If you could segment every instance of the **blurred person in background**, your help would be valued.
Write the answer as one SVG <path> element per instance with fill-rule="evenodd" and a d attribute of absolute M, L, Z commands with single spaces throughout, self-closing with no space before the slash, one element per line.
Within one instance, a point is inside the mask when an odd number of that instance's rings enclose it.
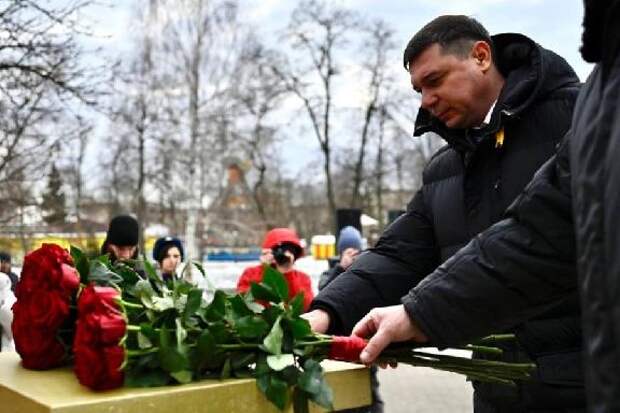
<path fill-rule="evenodd" d="M 4 352 L 7 351 L 15 351 L 13 337 L 11 327 L 13 316 L 12 307 L 16 300 L 11 287 L 11 280 L 6 273 L 0 273 L 0 350 Z"/>
<path fill-rule="evenodd" d="M 178 278 L 176 270 L 179 265 L 184 259 L 184 250 L 181 241 L 177 238 L 169 236 L 157 239 L 153 248 L 153 258 L 158 264 L 161 276 L 164 281 L 172 280 Z"/>
<path fill-rule="evenodd" d="M 14 294 L 16 285 L 18 281 L 18 276 L 12 271 L 11 264 L 11 260 L 12 262 L 11 256 L 8 252 L 2 251 L 0 254 L 0 272 L 10 279 L 11 286 L 11 290 Z"/>
<path fill-rule="evenodd" d="M 263 243 L 260 259 L 261 264 L 256 266 L 250 267 L 245 269 L 239 279 L 237 285 L 237 292 L 244 293 L 250 290 L 251 283 L 259 283 L 263 280 L 264 266 L 270 266 L 283 274 L 287 282 L 289 291 L 289 298 L 294 298 L 299 292 L 303 293 L 304 299 L 304 312 L 308 309 L 311 302 L 314 297 L 311 285 L 311 279 L 307 274 L 293 268 L 295 261 L 304 255 L 304 251 L 296 232 L 288 228 L 276 228 L 269 231 L 266 235 Z"/>
<path fill-rule="evenodd" d="M 105 241 L 102 245 L 101 250 L 101 255 L 108 254 L 112 263 L 121 260 L 138 259 L 139 225 L 137 220 L 131 216 L 127 215 L 120 215 L 114 217 L 110 222 Z"/>
<path fill-rule="evenodd" d="M 336 248 L 338 256 L 336 263 L 333 267 L 322 273 L 318 287 L 321 290 L 336 278 L 340 274 L 346 270 L 353 262 L 362 249 L 362 237 L 359 231 L 354 226 L 345 226 L 340 232 Z"/>

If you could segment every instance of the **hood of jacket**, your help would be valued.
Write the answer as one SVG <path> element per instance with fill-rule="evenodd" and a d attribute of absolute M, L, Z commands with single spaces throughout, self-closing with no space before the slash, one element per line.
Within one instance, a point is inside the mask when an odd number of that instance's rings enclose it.
<path fill-rule="evenodd" d="M 505 83 L 493 110 L 489 124 L 482 128 L 470 129 L 449 129 L 438 119 L 430 114 L 427 110 L 420 108 L 415 123 L 414 136 L 419 136 L 427 132 L 433 132 L 439 135 L 453 148 L 462 152 L 474 149 L 477 143 L 476 136 L 484 136 L 494 132 L 499 129 L 502 123 L 501 117 L 508 117 L 517 116 L 538 99 L 564 87 L 578 84 L 579 80 L 575 72 L 565 60 L 555 53 L 542 47 L 526 36 L 514 33 L 505 33 L 492 36 L 496 55 L 496 66 L 505 79 Z"/>

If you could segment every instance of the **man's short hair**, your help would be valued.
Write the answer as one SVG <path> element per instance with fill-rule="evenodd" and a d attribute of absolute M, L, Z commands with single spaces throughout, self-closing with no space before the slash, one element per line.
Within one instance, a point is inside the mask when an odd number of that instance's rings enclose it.
<path fill-rule="evenodd" d="M 439 44 L 443 51 L 463 58 L 467 56 L 473 43 L 477 41 L 485 41 L 493 48 L 493 43 L 488 32 L 483 25 L 473 18 L 463 15 L 444 15 L 436 18 L 427 24 L 412 37 L 404 51 L 403 62 L 405 69 L 409 70 L 410 63 L 429 47 L 435 44 Z M 494 56 L 493 49 L 491 54 Z"/>

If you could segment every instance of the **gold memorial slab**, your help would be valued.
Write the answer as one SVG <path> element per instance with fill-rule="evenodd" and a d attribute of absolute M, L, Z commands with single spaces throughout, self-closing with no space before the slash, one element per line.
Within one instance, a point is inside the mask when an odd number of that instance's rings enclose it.
<path fill-rule="evenodd" d="M 257 388 L 254 379 L 205 380 L 185 385 L 145 388 L 124 388 L 103 392 L 94 392 L 80 385 L 70 368 L 64 368 L 41 372 L 28 370 L 21 367 L 19 354 L 0 352 L 0 412 L 5 413 L 166 413 L 247 413 L 264 412 L 277 413 L 278 411 Z M 368 369 L 354 364 L 332 361 L 322 362 L 327 379 L 334 392 L 334 408 L 338 410 L 361 406 L 370 404 L 369 377 Z M 323 411 L 315 405 L 310 404 L 310 412 Z"/>

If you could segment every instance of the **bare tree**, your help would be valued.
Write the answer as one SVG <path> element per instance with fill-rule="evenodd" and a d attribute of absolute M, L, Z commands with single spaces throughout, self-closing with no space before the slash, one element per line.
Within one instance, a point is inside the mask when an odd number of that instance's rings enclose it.
<path fill-rule="evenodd" d="M 166 7 L 162 35 L 162 50 L 168 63 L 168 79 L 178 90 L 178 97 L 170 99 L 170 104 L 175 106 L 171 110 L 179 123 L 178 129 L 185 132 L 188 138 L 184 151 L 185 157 L 187 205 L 186 235 L 187 255 L 190 259 L 197 258 L 196 232 L 198 223 L 198 212 L 202 205 L 202 200 L 212 182 L 218 179 L 211 175 L 216 170 L 221 171 L 220 163 L 212 161 L 224 152 L 230 135 L 226 109 L 226 92 L 233 75 L 229 70 L 235 60 L 237 38 L 237 6 L 235 2 L 224 1 L 190 0 L 162 2 Z"/>
<path fill-rule="evenodd" d="M 251 190 L 255 205 L 263 223 L 263 231 L 273 226 L 278 218 L 267 212 L 268 197 L 273 195 L 273 190 L 269 196 L 269 172 L 273 177 L 277 170 L 279 164 L 276 154 L 276 126 L 269 123 L 268 118 L 280 108 L 283 100 L 288 92 L 285 85 L 280 77 L 275 75 L 270 69 L 273 53 L 268 50 L 258 41 L 255 33 L 251 32 L 247 36 L 234 72 L 238 75 L 231 91 L 235 101 L 237 110 L 235 117 L 240 125 L 236 126 L 238 136 L 235 141 L 241 154 L 250 161 L 254 175 L 251 184 Z"/>
<path fill-rule="evenodd" d="M 337 7 L 332 7 L 329 3 L 315 0 L 301 1 L 293 12 L 287 31 L 287 35 L 293 47 L 301 56 L 295 60 L 295 65 L 275 64 L 271 68 L 285 82 L 287 89 L 301 100 L 323 155 L 323 166 L 328 204 L 332 221 L 335 225 L 336 203 L 332 179 L 332 145 L 331 138 L 333 107 L 333 81 L 339 72 L 336 56 L 337 50 L 346 44 L 348 32 L 356 26 L 356 16 L 349 10 Z"/>
<path fill-rule="evenodd" d="M 382 105 L 382 100 L 388 98 L 385 92 L 386 82 L 392 80 L 387 76 L 388 58 L 395 45 L 393 39 L 393 32 L 384 21 L 376 20 L 368 29 L 369 36 L 363 44 L 363 50 L 368 51 L 369 56 L 365 60 L 364 69 L 369 73 L 368 93 L 369 99 L 365 106 L 363 123 L 357 160 L 354 166 L 352 195 L 350 204 L 352 208 L 360 207 L 360 191 L 364 178 L 364 166 L 371 125 L 377 111 Z M 381 142 L 378 150 L 381 152 Z M 379 128 L 382 135 L 382 128 Z"/>
<path fill-rule="evenodd" d="M 3 27 L 0 42 L 0 109 L 2 113 L 0 120 L 0 183 L 3 188 L 16 185 L 28 185 L 27 181 L 40 179 L 50 159 L 47 153 L 63 136 L 54 136 L 48 131 L 59 115 L 71 105 L 91 105 L 95 103 L 97 82 L 91 69 L 86 68 L 82 60 L 83 53 L 78 45 L 77 37 L 86 30 L 73 19 L 76 12 L 88 6 L 90 1 L 68 1 L 61 5 L 22 0 L 9 0 L 0 4 L 0 23 Z M 4 201 L 0 211 L 5 220 L 9 220 L 17 205 Z"/>

